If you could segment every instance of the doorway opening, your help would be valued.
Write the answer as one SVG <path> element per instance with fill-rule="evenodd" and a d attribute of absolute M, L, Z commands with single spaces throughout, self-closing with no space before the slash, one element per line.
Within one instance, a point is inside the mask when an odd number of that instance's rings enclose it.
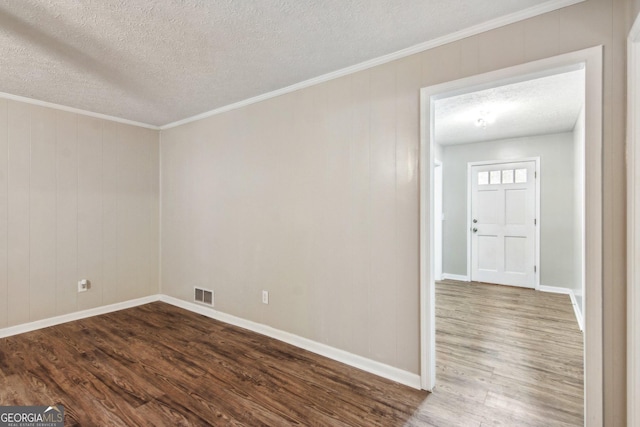
<path fill-rule="evenodd" d="M 543 260 L 536 261 L 535 244 L 529 245 L 521 235 L 514 234 L 508 243 L 503 241 L 506 228 L 502 228 L 503 242 L 497 246 L 498 231 L 481 231 L 481 227 L 473 227 L 473 215 L 467 215 L 468 209 L 448 209 L 447 178 L 454 168 L 447 161 L 447 156 L 437 144 L 440 135 L 436 135 L 436 105 L 438 101 L 485 90 L 580 71 L 584 73 L 583 87 L 586 100 L 582 114 L 584 119 L 582 153 L 572 153 L 577 159 L 582 155 L 581 162 L 572 162 L 572 174 L 584 176 L 584 192 L 575 194 L 581 208 L 574 213 L 582 219 L 582 232 L 578 233 L 584 255 L 570 261 L 579 273 L 580 290 L 576 289 L 574 301 L 585 316 L 584 337 L 584 373 L 585 419 L 588 425 L 597 425 L 602 418 L 602 255 L 601 240 L 602 220 L 601 216 L 602 200 L 601 139 L 602 119 L 602 53 L 601 46 L 442 84 L 423 89 L 421 93 L 421 128 L 422 132 L 421 157 L 421 377 L 423 389 L 432 390 L 436 387 L 435 318 L 435 282 L 439 271 L 436 238 L 437 224 L 443 223 L 443 248 L 441 278 L 471 280 L 474 261 L 477 267 L 497 267 L 491 263 L 498 259 L 505 260 L 505 252 L 517 255 L 510 260 L 510 266 L 502 271 L 502 278 L 507 273 L 519 270 L 525 273 L 527 283 L 540 288 L 538 267 L 551 264 L 544 261 L 545 243 L 538 244 Z M 494 207 L 500 197 L 512 197 L 513 201 L 529 197 L 525 188 L 511 187 L 514 171 L 533 169 L 525 174 L 536 173 L 536 165 L 520 167 L 527 156 L 517 155 L 510 145 L 499 144 L 503 154 L 499 159 L 511 162 L 503 167 L 476 169 L 476 176 L 464 174 L 461 179 L 468 188 L 465 195 L 472 191 L 472 182 L 466 181 L 475 179 L 477 184 L 489 180 L 486 189 L 490 187 L 496 191 L 479 203 Z M 441 169 L 448 172 L 443 176 L 444 188 L 444 221 L 435 209 L 435 159 L 442 162 Z M 494 111 L 479 111 L 474 124 L 481 128 L 488 127 Z M 462 233 L 462 237 L 468 244 L 447 249 L 446 242 L 455 231 Z M 473 228 L 484 237 L 476 239 L 475 245 L 482 250 L 473 257 Z M 463 227 L 453 227 L 454 232 L 448 234 L 455 215 L 462 216 Z M 513 218 L 529 214 L 516 208 L 512 213 Z M 477 159 L 465 161 L 465 168 L 472 168 Z M 458 271 L 449 272 L 451 261 L 460 267 Z M 533 219 L 537 223 L 545 219 L 537 214 Z M 494 271 L 493 283 L 500 283 L 500 279 Z M 532 246 L 534 250 L 533 257 L 525 256 Z M 499 209 L 485 212 L 498 212 L 505 209 L 504 203 Z M 493 252 L 501 252 L 501 257 L 490 256 Z M 465 254 L 454 257 L 451 251 Z M 550 286 L 541 283 L 549 288 L 558 287 L 555 282 Z M 505 190 L 517 190 L 505 196 Z M 528 272 L 530 258 L 534 264 Z M 463 133 L 464 129 L 459 126 L 457 133 Z M 543 200 L 538 206 L 549 203 Z M 555 185 L 563 186 L 559 180 Z M 559 203 L 567 200 L 558 198 Z M 542 188 L 541 197 L 546 193 Z"/>

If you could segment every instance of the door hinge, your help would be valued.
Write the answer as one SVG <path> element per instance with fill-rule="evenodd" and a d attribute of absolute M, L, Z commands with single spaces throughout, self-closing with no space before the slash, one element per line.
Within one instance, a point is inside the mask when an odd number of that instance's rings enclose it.
<path fill-rule="evenodd" d="M 534 225 L 537 225 L 537 219 L 534 218 Z"/>
<path fill-rule="evenodd" d="M 534 265 L 534 273 L 537 273 L 537 266 Z"/>
<path fill-rule="evenodd" d="M 534 171 L 534 178 L 538 179 L 537 178 L 537 171 Z"/>

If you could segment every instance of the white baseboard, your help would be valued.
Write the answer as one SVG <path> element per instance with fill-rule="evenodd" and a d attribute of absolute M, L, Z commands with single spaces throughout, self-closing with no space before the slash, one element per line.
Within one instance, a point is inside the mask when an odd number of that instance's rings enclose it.
<path fill-rule="evenodd" d="M 573 291 L 569 294 L 571 299 L 578 324 L 581 331 L 584 331 L 584 322 L 580 307 L 576 299 L 574 292 Z"/>
<path fill-rule="evenodd" d="M 126 309 L 160 300 L 160 295 L 153 295 L 136 299 L 76 312 L 49 318 L 9 327 L 0 329 L 0 338 L 3 338 L 36 330 L 69 322 L 99 315 Z"/>
<path fill-rule="evenodd" d="M 134 307 L 157 301 L 161 301 L 211 318 L 262 334 L 362 370 L 417 389 L 421 388 L 419 375 L 360 356 L 280 330 L 258 323 L 234 316 L 206 307 L 161 294 L 150 296 L 72 313 L 0 329 L 0 338 L 21 334 L 73 321 Z"/>
<path fill-rule="evenodd" d="M 539 291 L 552 293 L 565 294 L 570 294 L 574 292 L 571 289 L 563 287 L 559 287 L 551 286 L 540 285 L 538 289 Z"/>
<path fill-rule="evenodd" d="M 577 301 L 573 290 L 568 288 L 539 285 L 538 291 L 554 293 L 566 294 L 570 297 L 573 307 L 577 322 L 581 331 L 584 331 L 584 322 L 580 307 Z"/>
<path fill-rule="evenodd" d="M 469 276 L 465 275 L 452 274 L 446 273 L 442 273 L 442 280 L 451 280 L 469 282 L 470 280 Z"/>
<path fill-rule="evenodd" d="M 213 309 L 165 295 L 160 295 L 160 301 L 239 327 L 273 338 L 328 358 L 416 389 L 421 388 L 419 375 L 360 356 L 305 338 L 255 322 L 224 313 Z"/>

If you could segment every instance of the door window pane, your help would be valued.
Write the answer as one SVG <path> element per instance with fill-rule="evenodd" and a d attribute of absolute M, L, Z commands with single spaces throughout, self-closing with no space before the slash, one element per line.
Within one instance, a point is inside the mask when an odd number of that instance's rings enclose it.
<path fill-rule="evenodd" d="M 527 181 L 527 169 L 516 169 L 515 172 L 515 182 L 518 183 L 526 183 Z"/>
<path fill-rule="evenodd" d="M 500 184 L 501 182 L 501 171 L 491 171 L 490 174 L 490 184 Z"/>
<path fill-rule="evenodd" d="M 512 170 L 503 170 L 502 173 L 502 183 L 505 184 L 512 184 L 514 181 L 514 171 Z"/>
<path fill-rule="evenodd" d="M 486 172 L 479 172 L 478 175 L 478 185 L 488 185 L 489 183 L 489 173 L 485 171 Z"/>

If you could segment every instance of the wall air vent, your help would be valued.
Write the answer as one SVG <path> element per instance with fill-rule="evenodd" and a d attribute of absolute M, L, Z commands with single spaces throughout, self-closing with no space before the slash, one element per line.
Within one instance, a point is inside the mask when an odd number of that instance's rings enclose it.
<path fill-rule="evenodd" d="M 214 297 L 213 292 L 214 291 L 196 287 L 194 290 L 194 298 L 195 302 L 197 302 L 208 305 L 213 306 L 214 304 Z"/>

